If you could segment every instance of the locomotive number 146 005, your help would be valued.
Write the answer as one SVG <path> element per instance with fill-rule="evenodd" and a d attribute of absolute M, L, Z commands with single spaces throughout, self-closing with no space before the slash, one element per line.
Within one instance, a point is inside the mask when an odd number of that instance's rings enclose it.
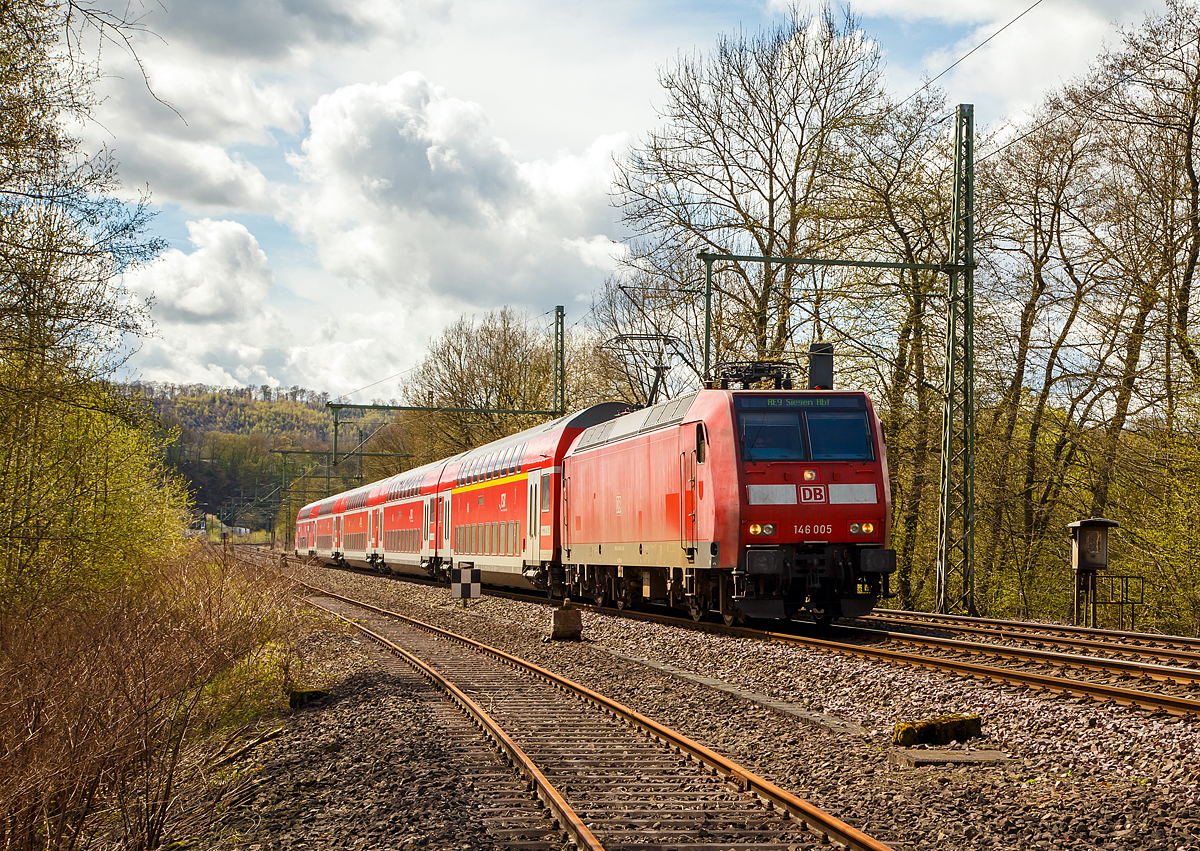
<path fill-rule="evenodd" d="M 798 535 L 831 535 L 833 532 L 833 526 L 828 524 L 816 524 L 812 525 L 796 525 L 793 532 Z"/>

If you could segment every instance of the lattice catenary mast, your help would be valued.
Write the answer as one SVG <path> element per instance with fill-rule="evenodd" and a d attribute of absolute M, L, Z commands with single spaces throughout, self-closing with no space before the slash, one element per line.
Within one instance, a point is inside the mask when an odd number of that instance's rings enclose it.
<path fill-rule="evenodd" d="M 949 286 L 947 294 L 943 417 L 941 455 L 941 476 L 936 579 L 936 612 L 976 614 L 974 568 L 974 437 L 975 433 L 973 307 L 974 237 L 973 220 L 973 105 L 958 105 L 955 118 L 954 179 Z"/>

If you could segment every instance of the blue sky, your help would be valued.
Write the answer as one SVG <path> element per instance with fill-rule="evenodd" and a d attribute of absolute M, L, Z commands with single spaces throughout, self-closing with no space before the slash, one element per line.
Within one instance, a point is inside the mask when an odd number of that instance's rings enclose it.
<path fill-rule="evenodd" d="M 787 6 L 779 2 L 443 0 L 141 0 L 147 34 L 137 44 L 154 93 L 176 111 L 153 99 L 128 57 L 108 49 L 102 103 L 84 139 L 113 149 L 129 192 L 149 188 L 159 212 L 153 229 L 171 245 L 156 262 L 126 277 L 135 292 L 153 296 L 156 331 L 130 360 L 130 376 L 149 380 L 309 387 L 339 396 L 419 364 L 428 342 L 456 318 L 511 304 L 537 315 L 565 303 L 570 325 L 589 308 L 592 293 L 613 268 L 623 234 L 608 195 L 611 162 L 657 123 L 657 69 L 683 53 L 706 52 L 720 33 L 757 30 L 779 20 Z M 939 81 L 950 103 L 974 103 L 977 127 L 1000 127 L 1040 101 L 1043 93 L 1084 70 L 1105 43 L 1119 42 L 1118 25 L 1135 24 L 1162 3 L 1107 0 L 1044 0 L 1026 16 Z M 902 98 L 1027 8 L 1031 0 L 979 2 L 870 0 L 853 6 L 864 30 L 883 50 L 888 88 Z M 398 397 L 400 385 L 391 380 L 365 396 Z"/>

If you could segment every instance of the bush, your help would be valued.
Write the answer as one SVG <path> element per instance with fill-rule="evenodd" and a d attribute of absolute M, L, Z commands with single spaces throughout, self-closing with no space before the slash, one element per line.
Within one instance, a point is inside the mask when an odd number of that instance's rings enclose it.
<path fill-rule="evenodd" d="M 293 624 L 287 584 L 275 569 L 223 557 L 204 546 L 150 565 L 127 584 L 97 593 L 88 607 L 54 606 L 29 619 L 11 611 L 0 614 L 0 737 L 6 758 L 0 769 L 0 846 L 31 849 L 68 849 L 98 844 L 150 849 L 163 843 L 174 813 L 174 797 L 183 764 L 201 769 L 210 733 L 263 709 L 268 687 L 281 704 L 280 667 L 270 658 Z"/>

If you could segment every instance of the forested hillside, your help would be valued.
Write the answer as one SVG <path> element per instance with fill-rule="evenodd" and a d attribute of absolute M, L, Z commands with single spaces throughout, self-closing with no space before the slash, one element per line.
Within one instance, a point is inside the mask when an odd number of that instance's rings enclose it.
<path fill-rule="evenodd" d="M 215 516 L 227 525 L 269 530 L 309 500 L 350 487 L 359 480 L 359 458 L 343 458 L 369 436 L 378 436 L 390 420 L 388 414 L 371 412 L 367 417 L 343 413 L 338 456 L 344 460 L 325 477 L 333 446 L 334 418 L 326 405 L 330 395 L 296 387 L 280 390 L 265 386 L 257 388 L 226 388 L 138 381 L 131 387 L 149 402 L 163 426 L 163 457 L 169 467 L 183 478 L 193 498 L 195 513 Z M 382 458 L 365 459 L 362 475 L 381 476 L 396 471 Z"/>
<path fill-rule="evenodd" d="M 154 410 L 166 425 L 180 427 L 186 442 L 193 437 L 210 433 L 287 437 L 288 446 L 313 441 L 324 442 L 332 439 L 333 417 L 324 404 L 330 399 L 327 393 L 317 393 L 297 387 L 276 391 L 269 387 L 255 388 L 221 388 L 204 385 L 182 385 L 147 382 L 140 382 L 133 385 L 152 405 Z"/>

